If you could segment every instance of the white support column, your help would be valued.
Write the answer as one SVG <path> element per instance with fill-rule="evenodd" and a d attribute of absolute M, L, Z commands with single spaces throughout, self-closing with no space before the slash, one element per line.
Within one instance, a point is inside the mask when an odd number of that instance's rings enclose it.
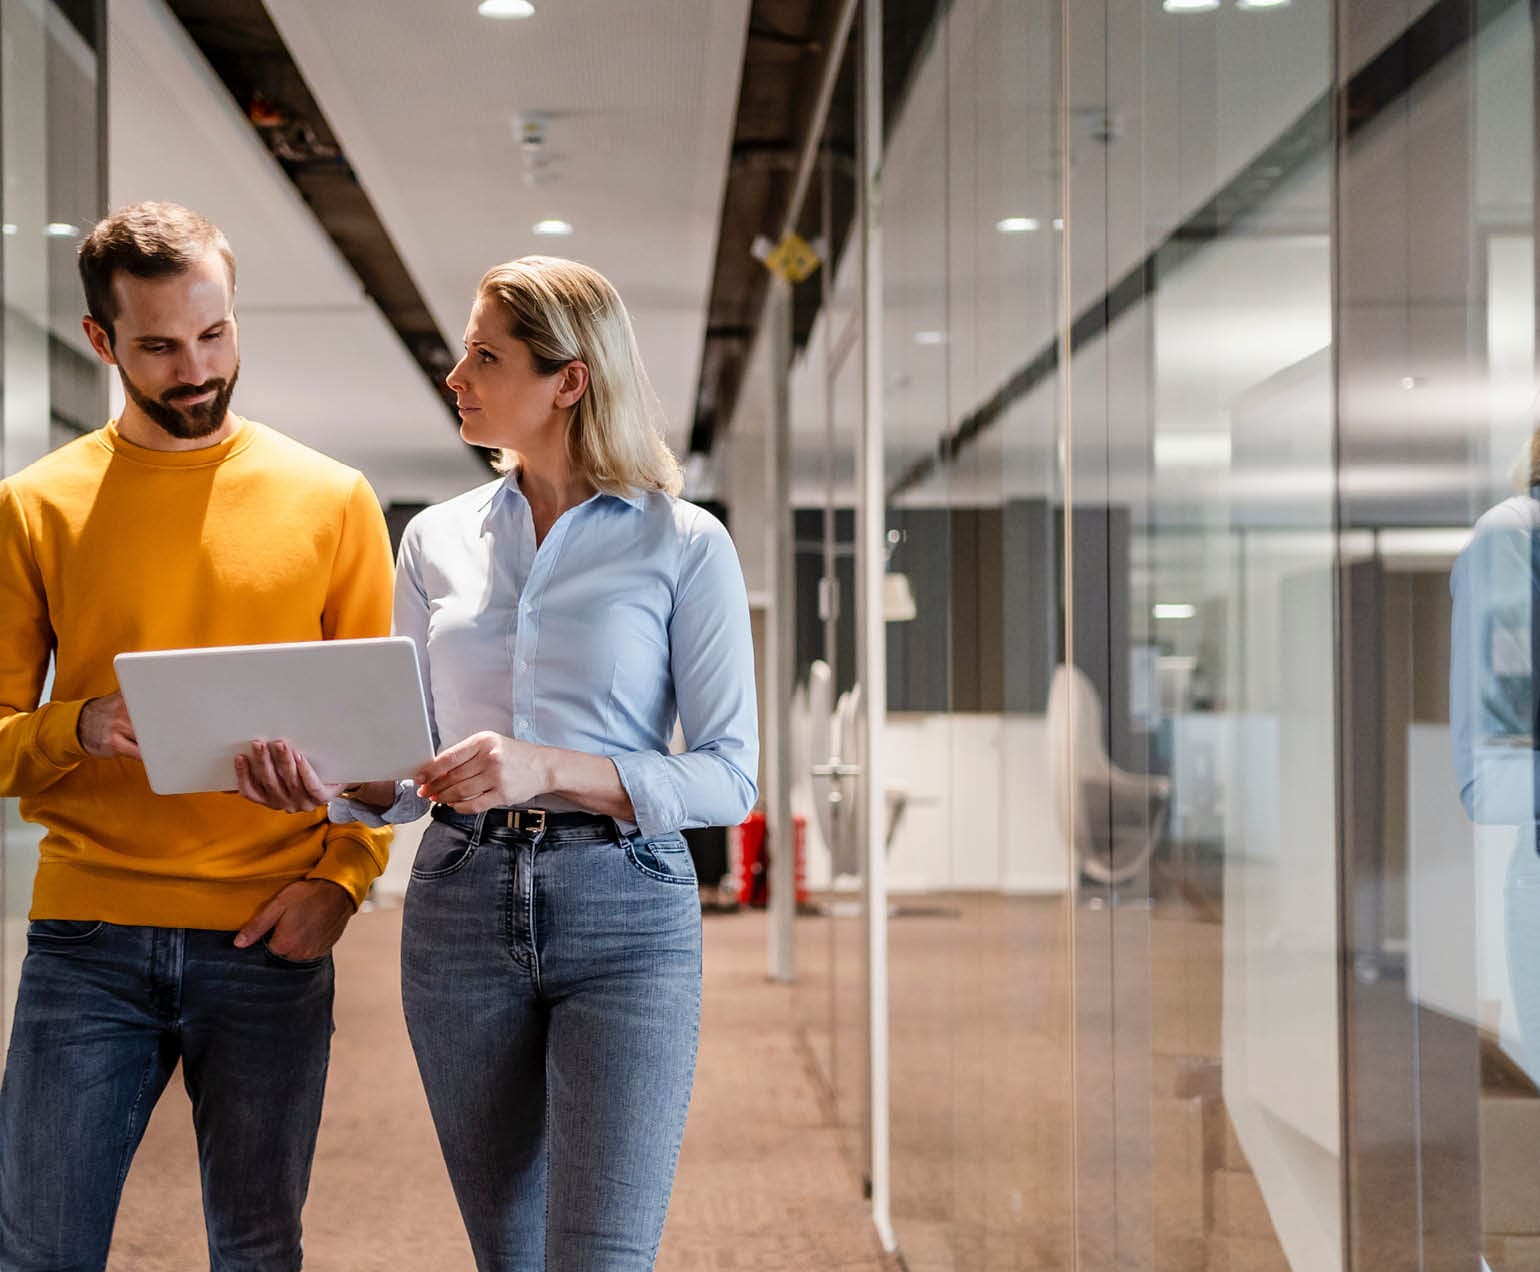
<path fill-rule="evenodd" d="M 770 843 L 768 976 L 788 982 L 795 978 L 795 861 L 791 787 L 793 779 L 790 708 L 795 676 L 795 579 L 790 481 L 790 433 L 791 294 L 789 284 L 776 277 L 763 314 L 768 328 L 771 413 L 766 432 L 766 524 L 770 606 L 766 630 L 768 642 L 765 738 Z"/>
<path fill-rule="evenodd" d="M 866 773 L 864 782 L 868 996 L 870 1155 L 873 1221 L 884 1248 L 893 1251 L 889 1147 L 888 966 L 885 833 L 887 820 L 883 756 L 887 677 L 882 593 L 885 523 L 883 388 L 883 305 L 881 244 L 883 119 L 882 0 L 864 0 L 863 9 L 861 100 L 858 152 L 862 179 L 860 201 L 863 363 L 857 554 L 856 558 L 859 602 L 858 665 L 865 688 Z"/>

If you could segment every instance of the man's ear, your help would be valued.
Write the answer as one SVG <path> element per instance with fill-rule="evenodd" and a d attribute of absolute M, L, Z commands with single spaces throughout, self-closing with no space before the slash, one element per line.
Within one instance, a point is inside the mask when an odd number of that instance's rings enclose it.
<path fill-rule="evenodd" d="M 113 343 L 113 338 L 103 326 L 94 318 L 88 314 L 82 317 L 82 328 L 97 355 L 102 362 L 111 366 L 117 365 Z"/>

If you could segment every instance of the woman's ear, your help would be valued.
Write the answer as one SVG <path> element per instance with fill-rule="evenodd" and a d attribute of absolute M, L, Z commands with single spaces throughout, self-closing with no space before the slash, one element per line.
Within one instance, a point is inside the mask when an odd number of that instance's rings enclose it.
<path fill-rule="evenodd" d="M 559 378 L 554 405 L 559 409 L 566 409 L 576 405 L 588 388 L 590 376 L 588 367 L 581 360 L 573 360 L 564 367 Z"/>

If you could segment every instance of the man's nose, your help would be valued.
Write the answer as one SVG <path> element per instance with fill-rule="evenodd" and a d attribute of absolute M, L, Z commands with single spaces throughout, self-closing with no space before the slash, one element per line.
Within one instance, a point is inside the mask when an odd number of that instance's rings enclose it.
<path fill-rule="evenodd" d="M 186 349 L 178 356 L 175 369 L 177 380 L 184 385 L 199 385 L 212 378 L 211 357 L 207 352 L 194 346 Z"/>

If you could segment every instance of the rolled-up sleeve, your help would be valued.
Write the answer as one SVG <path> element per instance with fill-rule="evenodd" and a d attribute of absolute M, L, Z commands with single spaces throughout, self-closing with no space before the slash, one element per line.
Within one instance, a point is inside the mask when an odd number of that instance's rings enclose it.
<path fill-rule="evenodd" d="M 611 756 L 634 809 L 639 832 L 648 839 L 686 828 L 733 825 L 743 820 L 756 801 L 759 748 L 752 640 L 746 591 L 735 547 L 722 524 L 702 510 L 684 548 L 674 607 L 669 623 L 670 663 L 680 724 L 687 750 L 674 756 L 650 749 Z"/>

